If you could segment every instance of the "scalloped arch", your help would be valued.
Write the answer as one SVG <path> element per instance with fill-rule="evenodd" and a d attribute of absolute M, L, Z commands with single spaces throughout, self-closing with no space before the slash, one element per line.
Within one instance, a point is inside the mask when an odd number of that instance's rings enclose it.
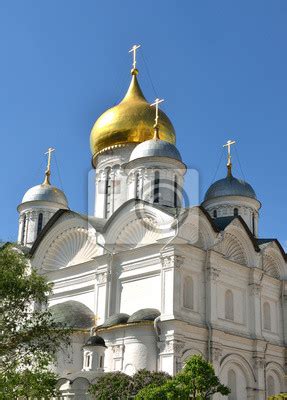
<path fill-rule="evenodd" d="M 266 273 L 268 275 L 272 276 L 273 278 L 280 279 L 280 272 L 276 258 L 269 254 L 264 254 L 263 259 L 263 269 Z"/>
<path fill-rule="evenodd" d="M 243 247 L 237 238 L 233 235 L 229 233 L 226 233 L 224 237 L 224 253 L 226 257 L 238 263 L 246 265 L 247 263 L 247 258 Z"/>
<path fill-rule="evenodd" d="M 143 218 L 134 220 L 128 223 L 120 233 L 117 238 L 115 242 L 115 248 L 119 251 L 121 251 L 139 247 L 155 243 L 159 238 L 161 236 L 159 232 L 156 231 L 155 222 L 152 218 Z"/>
<path fill-rule="evenodd" d="M 99 249 L 97 245 L 95 236 L 90 233 L 89 230 L 82 227 L 72 227 L 62 232 L 54 239 L 46 253 L 42 265 L 43 269 L 48 270 L 53 270 L 67 267 L 73 265 L 79 264 L 90 260 L 99 254 Z"/>

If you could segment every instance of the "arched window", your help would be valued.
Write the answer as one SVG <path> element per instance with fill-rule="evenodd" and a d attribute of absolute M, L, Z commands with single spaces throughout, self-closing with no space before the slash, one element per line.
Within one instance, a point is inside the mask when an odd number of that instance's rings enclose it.
<path fill-rule="evenodd" d="M 37 236 L 38 236 L 42 229 L 43 223 L 43 215 L 41 212 L 38 217 L 37 232 Z"/>
<path fill-rule="evenodd" d="M 213 218 L 217 218 L 217 210 L 213 210 Z"/>
<path fill-rule="evenodd" d="M 106 171 L 105 186 L 105 217 L 106 219 L 109 215 L 111 210 L 111 196 L 112 186 L 110 169 L 109 167 Z"/>
<path fill-rule="evenodd" d="M 239 215 L 238 208 L 234 208 L 234 216 L 238 216 Z"/>
<path fill-rule="evenodd" d="M 225 319 L 232 320 L 233 322 L 234 318 L 234 302 L 233 295 L 231 291 L 232 290 L 227 290 L 225 294 Z"/>
<path fill-rule="evenodd" d="M 175 176 L 174 179 L 174 206 L 175 208 L 178 207 L 178 189 L 177 176 Z"/>
<path fill-rule="evenodd" d="M 154 177 L 154 186 L 153 190 L 154 198 L 154 203 L 159 203 L 159 198 L 160 192 L 159 194 L 160 178 L 159 171 L 156 171 Z"/>
<path fill-rule="evenodd" d="M 271 330 L 271 315 L 270 304 L 267 302 L 266 301 L 263 305 L 263 326 L 265 330 Z"/>
<path fill-rule="evenodd" d="M 194 308 L 193 299 L 194 294 L 193 285 L 193 281 L 191 277 L 187 277 L 184 279 L 183 292 L 183 306 L 187 308 L 192 309 Z"/>
<path fill-rule="evenodd" d="M 273 377 L 272 376 L 268 376 L 267 381 L 267 396 L 271 396 L 276 394 L 275 391 L 275 382 Z"/>
<path fill-rule="evenodd" d="M 22 226 L 21 239 L 21 244 L 24 244 L 25 236 L 26 226 L 26 222 L 27 220 L 26 215 L 24 215 L 23 220 Z"/>
<path fill-rule="evenodd" d="M 236 379 L 236 375 L 234 371 L 232 369 L 228 371 L 228 383 L 227 385 L 231 391 L 231 392 L 228 396 L 228 400 L 237 400 L 237 396 Z"/>

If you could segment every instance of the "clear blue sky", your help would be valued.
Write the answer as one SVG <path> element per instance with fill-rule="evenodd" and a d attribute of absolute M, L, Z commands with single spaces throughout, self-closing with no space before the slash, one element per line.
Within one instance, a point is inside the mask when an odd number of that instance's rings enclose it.
<path fill-rule="evenodd" d="M 94 121 L 105 109 L 119 101 L 129 84 L 130 56 L 127 50 L 135 43 L 141 43 L 143 55 L 150 73 L 152 85 L 143 60 L 139 55 L 140 82 L 146 96 L 150 101 L 156 97 L 152 86 L 166 101 L 162 107 L 172 120 L 177 132 L 177 144 L 187 165 L 199 169 L 201 197 L 213 179 L 222 150 L 222 144 L 228 139 L 235 139 L 244 175 L 253 186 L 263 205 L 260 221 L 260 237 L 278 237 L 285 247 L 287 238 L 286 225 L 287 69 L 287 0 L 228 0 L 136 1 L 57 0 L 41 1 L 3 0 L 0 4 L 0 36 L 1 50 L 0 67 L 1 197 L 1 215 L 0 238 L 4 240 L 16 239 L 17 223 L 16 207 L 27 189 L 42 181 L 45 167 L 44 151 L 50 146 L 56 147 L 60 178 L 54 163 L 53 183 L 64 189 L 72 209 L 82 212 L 87 211 L 87 176 L 90 166 L 89 134 Z M 216 178 L 225 176 L 225 163 L 223 159 Z M 241 178 L 241 173 L 235 156 L 234 163 L 235 174 Z"/>

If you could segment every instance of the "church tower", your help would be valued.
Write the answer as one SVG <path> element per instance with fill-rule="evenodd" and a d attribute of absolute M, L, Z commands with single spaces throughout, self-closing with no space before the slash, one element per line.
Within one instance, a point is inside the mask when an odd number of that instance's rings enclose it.
<path fill-rule="evenodd" d="M 54 149 L 50 148 L 47 153 L 48 159 L 44 182 L 29 189 L 25 194 L 20 205 L 19 205 L 17 209 L 19 213 L 18 243 L 24 246 L 31 247 L 39 234 L 43 228 L 54 214 L 60 209 L 68 209 L 68 203 L 65 194 L 59 189 L 51 185 L 50 181 L 51 169 L 51 155 Z"/>
<path fill-rule="evenodd" d="M 241 216 L 247 225 L 252 234 L 256 237 L 258 236 L 258 228 L 259 212 L 261 205 L 252 186 L 247 182 L 234 177 L 232 173 L 231 152 L 231 146 L 236 142 L 230 140 L 223 146 L 228 148 L 227 175 L 226 177 L 215 182 L 210 186 L 206 193 L 202 205 L 208 212 L 213 219 L 224 217 L 234 217 Z"/>
<path fill-rule="evenodd" d="M 131 154 L 137 145 L 143 142 L 152 140 L 154 135 L 154 112 L 149 103 L 145 98 L 138 82 L 138 71 L 136 67 L 136 52 L 139 46 L 132 46 L 134 47 L 129 51 L 133 53 L 133 67 L 131 71 L 131 82 L 126 94 L 120 103 L 104 112 L 97 120 L 92 129 L 90 139 L 93 166 L 96 170 L 96 180 L 95 185 L 96 189 L 95 212 L 96 217 L 108 219 L 119 207 L 129 199 L 131 195 L 126 189 L 126 174 L 122 167 L 130 161 Z M 158 127 L 161 138 L 165 143 L 175 145 L 175 131 L 173 126 L 166 114 L 162 111 L 158 109 Z"/>

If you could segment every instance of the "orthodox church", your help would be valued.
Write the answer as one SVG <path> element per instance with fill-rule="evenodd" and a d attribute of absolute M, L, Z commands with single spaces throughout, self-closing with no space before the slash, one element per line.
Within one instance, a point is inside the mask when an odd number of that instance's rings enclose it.
<path fill-rule="evenodd" d="M 273 394 L 286 390 L 285 376 L 287 332 L 287 272 L 286 255 L 280 243 L 274 238 L 260 238 L 259 220 L 261 204 L 252 186 L 233 175 L 230 152 L 232 141 L 227 142 L 228 154 L 227 175 L 210 186 L 201 205 L 190 207 L 186 204 L 183 187 L 187 169 L 175 144 L 176 134 L 170 119 L 159 107 L 160 99 L 150 106 L 139 85 L 135 57 L 137 46 L 133 48 L 134 58 L 129 89 L 120 103 L 104 112 L 96 121 L 90 135 L 95 191 L 94 215 L 83 215 L 69 209 L 65 193 L 50 183 L 50 167 L 52 148 L 48 152 L 48 163 L 44 182 L 29 189 L 18 206 L 19 218 L 19 243 L 28 251 L 32 267 L 54 284 L 49 306 L 55 319 L 74 328 L 70 347 L 59 355 L 56 369 L 61 378 L 58 383 L 64 399 L 87 399 L 88 386 L 105 372 L 120 371 L 131 375 L 142 368 L 176 374 L 192 354 L 200 354 L 212 363 L 220 380 L 231 388 L 232 392 L 228 398 L 234 400 L 262 400 Z"/>

